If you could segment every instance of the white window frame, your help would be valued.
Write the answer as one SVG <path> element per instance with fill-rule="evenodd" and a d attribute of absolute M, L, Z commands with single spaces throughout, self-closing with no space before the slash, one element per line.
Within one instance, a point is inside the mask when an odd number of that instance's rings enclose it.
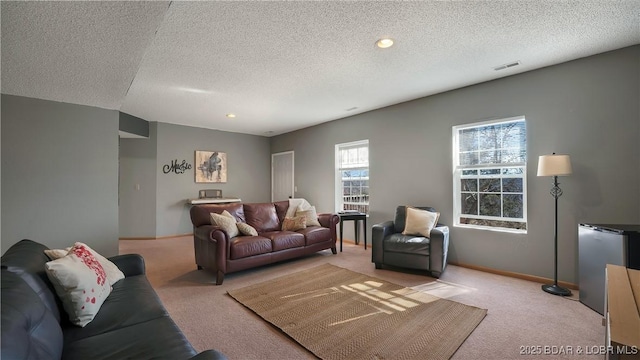
<path fill-rule="evenodd" d="M 507 123 L 520 122 L 524 122 L 526 132 L 526 120 L 524 116 L 515 117 L 492 120 L 462 125 L 452 127 L 453 163 L 453 212 L 454 226 L 461 227 L 505 232 L 526 234 L 528 230 L 485 225 L 465 224 L 460 222 L 461 217 L 474 219 L 479 219 L 499 221 L 520 222 L 524 223 L 526 228 L 528 228 L 527 214 L 527 167 L 526 142 L 525 145 L 525 161 L 514 163 L 504 163 L 473 165 L 459 165 L 460 146 L 458 134 L 460 130 Z M 493 178 L 498 178 L 502 179 L 504 177 L 513 178 L 522 178 L 522 184 L 523 210 L 522 219 L 518 219 L 499 216 L 493 216 L 462 214 L 461 209 L 462 192 L 461 187 L 461 179 L 468 178 L 476 178 L 480 179 Z M 522 169 L 522 174 L 510 174 L 507 176 L 503 176 L 502 170 L 507 168 L 517 168 Z M 481 170 L 486 170 L 489 169 L 500 169 L 500 174 L 485 175 L 481 175 Z M 462 175 L 462 170 L 472 170 L 477 168 L 477 175 Z M 501 186 L 501 191 L 496 193 L 502 195 L 502 187 Z M 480 189 L 477 189 L 477 194 L 481 194 Z"/>
<path fill-rule="evenodd" d="M 342 170 L 368 170 L 370 175 L 369 156 L 367 156 L 367 162 L 365 167 L 364 164 L 355 164 L 343 167 L 342 164 L 340 155 L 342 150 L 366 147 L 369 151 L 369 139 L 351 142 L 338 144 L 335 145 L 335 208 L 336 212 L 343 211 L 344 207 L 343 187 L 342 178 Z M 368 214 L 369 204 L 369 198 L 365 202 L 355 203 L 353 205 L 366 205 Z M 367 177 L 366 180 L 369 181 L 370 177 Z M 370 189 L 370 182 L 369 184 L 369 191 Z"/>

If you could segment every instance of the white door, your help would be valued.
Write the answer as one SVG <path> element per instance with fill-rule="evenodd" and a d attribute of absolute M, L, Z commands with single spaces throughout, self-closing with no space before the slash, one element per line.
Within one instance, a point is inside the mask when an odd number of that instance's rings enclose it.
<path fill-rule="evenodd" d="M 272 154 L 272 202 L 286 200 L 294 197 L 294 151 L 289 151 Z"/>

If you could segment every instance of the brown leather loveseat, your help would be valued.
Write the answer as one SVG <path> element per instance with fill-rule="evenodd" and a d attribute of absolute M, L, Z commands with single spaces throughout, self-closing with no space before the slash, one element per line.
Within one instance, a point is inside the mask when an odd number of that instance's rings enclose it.
<path fill-rule="evenodd" d="M 241 203 L 194 205 L 190 211 L 191 220 L 194 227 L 194 243 L 196 264 L 199 270 L 205 268 L 216 272 L 216 285 L 222 284 L 225 274 L 314 253 L 321 250 L 330 249 L 336 255 L 336 226 L 339 221 L 338 215 L 328 213 L 318 214 L 318 220 L 321 226 L 310 226 L 297 231 L 282 231 L 282 225 L 289 206 L 289 200 L 271 203 Z M 245 223 L 253 227 L 258 232 L 257 236 L 240 235 L 230 238 L 226 231 L 220 227 L 211 224 L 211 213 L 221 214 L 225 209 L 240 223 Z"/>

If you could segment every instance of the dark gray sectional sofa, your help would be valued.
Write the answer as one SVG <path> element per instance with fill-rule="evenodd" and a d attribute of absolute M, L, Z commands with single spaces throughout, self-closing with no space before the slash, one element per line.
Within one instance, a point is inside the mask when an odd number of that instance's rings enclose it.
<path fill-rule="evenodd" d="M 115 283 L 111 292 L 94 319 L 83 328 L 71 324 L 45 272 L 45 263 L 50 261 L 43 251 L 48 247 L 30 240 L 22 240 L 7 250 L 1 260 L 1 358 L 5 360 L 18 359 L 185 359 L 227 359 L 223 354 L 215 350 L 208 350 L 198 354 L 169 315 L 145 275 L 145 265 L 142 256 L 133 254 L 121 255 L 109 258 L 125 274 L 125 278 Z"/>

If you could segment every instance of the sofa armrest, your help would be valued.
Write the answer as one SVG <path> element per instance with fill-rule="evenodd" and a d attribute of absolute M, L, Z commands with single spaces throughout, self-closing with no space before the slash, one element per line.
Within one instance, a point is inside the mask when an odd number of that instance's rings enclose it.
<path fill-rule="evenodd" d="M 216 350 L 206 350 L 190 358 L 190 360 L 227 360 L 227 357 L 222 353 Z"/>
<path fill-rule="evenodd" d="M 449 243 L 449 228 L 445 225 L 438 224 L 438 226 L 434 227 L 430 233 L 430 271 L 439 274 L 443 272 L 446 266 Z"/>
<path fill-rule="evenodd" d="M 112 262 L 124 273 L 125 277 L 140 275 L 145 275 L 145 264 L 144 259 L 141 255 L 137 254 L 124 254 L 107 258 Z"/>
<path fill-rule="evenodd" d="M 338 222 L 339 223 L 340 219 L 338 215 L 334 213 L 319 213 L 318 216 L 318 220 L 321 225 L 322 226 L 330 229 L 333 243 L 335 244 L 337 241 L 337 235 L 336 231 Z"/>
<path fill-rule="evenodd" d="M 321 225 L 321 226 L 329 228 L 339 223 L 339 217 L 337 214 L 333 213 L 322 213 L 318 214 L 318 220 Z"/>
<path fill-rule="evenodd" d="M 220 275 L 226 273 L 226 260 L 228 259 L 230 251 L 230 242 L 227 233 L 219 227 L 211 225 L 202 225 L 194 229 L 194 243 L 196 264 L 200 267 L 207 268 L 218 273 L 219 280 L 222 281 Z"/>
<path fill-rule="evenodd" d="M 383 263 L 383 239 L 388 236 L 394 232 L 394 221 L 387 221 L 382 223 L 376 224 L 372 226 L 372 262 L 379 264 Z"/>

